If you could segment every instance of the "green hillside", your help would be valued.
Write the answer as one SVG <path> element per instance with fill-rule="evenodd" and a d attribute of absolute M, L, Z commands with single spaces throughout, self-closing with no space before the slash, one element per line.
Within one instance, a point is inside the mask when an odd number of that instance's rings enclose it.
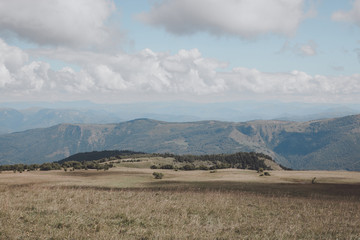
<path fill-rule="evenodd" d="M 334 170 L 339 169 L 360 170 L 360 114 L 341 118 L 304 122 L 272 121 L 255 121 L 240 123 L 213 121 L 208 121 L 181 123 L 171 123 L 145 119 L 141 119 L 115 124 L 100 125 L 92 124 L 64 124 L 42 129 L 35 129 L 12 134 L 0 135 L 0 164 L 27 163 L 39 163 L 56 161 L 77 153 L 115 149 L 122 150 L 126 149 L 135 151 L 146 152 L 182 154 L 193 154 L 198 155 L 243 152 L 257 152 L 271 156 L 275 161 L 287 167 L 295 169 L 323 169 Z"/>

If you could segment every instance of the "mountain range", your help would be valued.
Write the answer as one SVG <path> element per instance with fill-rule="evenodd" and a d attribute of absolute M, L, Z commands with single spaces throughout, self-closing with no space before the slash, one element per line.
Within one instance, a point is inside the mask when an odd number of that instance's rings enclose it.
<path fill-rule="evenodd" d="M 360 115 L 352 115 L 345 117 L 302 122 L 271 120 L 264 120 L 244 122 L 205 121 L 189 122 L 167 122 L 148 119 L 139 119 L 113 124 L 61 124 L 46 128 L 34 129 L 21 132 L 0 135 L 0 164 L 27 163 L 38 163 L 56 161 L 76 153 L 106 150 L 130 150 L 153 153 L 197 154 L 230 153 L 242 151 L 251 152 L 249 151 L 260 152 L 272 156 L 275 161 L 283 165 L 294 169 L 349 170 L 360 170 Z"/>
<path fill-rule="evenodd" d="M 0 103 L 0 134 L 22 131 L 30 129 L 48 127 L 62 123 L 116 123 L 141 118 L 147 118 L 170 122 L 182 122 L 212 120 L 239 122 L 243 122 L 257 119 L 268 120 L 305 121 L 346 116 L 360 113 L 360 105 L 354 104 L 344 106 L 340 104 L 321 104 L 270 102 L 245 101 L 239 102 L 207 103 L 198 103 L 181 101 L 177 102 L 151 102 L 112 104 L 101 104 L 84 101 L 77 102 L 56 102 Z"/>

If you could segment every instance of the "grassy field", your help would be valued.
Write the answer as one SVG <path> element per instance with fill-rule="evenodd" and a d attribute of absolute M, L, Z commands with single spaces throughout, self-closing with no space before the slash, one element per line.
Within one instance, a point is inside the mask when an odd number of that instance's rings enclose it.
<path fill-rule="evenodd" d="M 153 170 L 143 167 L 149 163 L 140 162 L 133 165 L 127 163 L 107 171 L 85 170 L 12 173 L 14 172 L 0 172 L 0 239 L 356 239 L 360 239 L 360 172 L 293 171 L 270 171 L 271 176 L 260 177 L 255 171 L 231 169 L 218 170 L 214 173 L 207 171 L 189 171 Z M 159 181 L 151 175 L 155 171 L 164 173 L 164 178 Z M 316 176 L 316 184 L 311 183 Z"/>

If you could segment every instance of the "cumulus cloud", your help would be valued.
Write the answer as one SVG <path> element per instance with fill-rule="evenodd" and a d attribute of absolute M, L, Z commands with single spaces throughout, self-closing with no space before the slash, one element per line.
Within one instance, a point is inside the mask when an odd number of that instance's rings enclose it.
<path fill-rule="evenodd" d="M 230 100 L 238 100 L 253 97 L 264 100 L 269 98 L 316 101 L 320 98 L 328 100 L 351 98 L 354 102 L 360 100 L 360 75 L 332 77 L 319 75 L 313 76 L 301 71 L 294 71 L 286 73 L 266 73 L 259 70 L 239 67 L 228 71 L 220 71 L 228 65 L 214 59 L 204 58 L 199 50 L 195 49 L 187 50 L 181 50 L 175 54 L 163 52 L 153 52 L 150 48 L 134 54 L 121 54 L 113 55 L 82 51 L 75 51 L 67 49 L 55 49 L 41 50 L 25 53 L 20 49 L 8 45 L 0 39 L 0 99 L 4 100 L 8 98 L 20 100 L 34 99 L 43 100 L 58 100 L 65 99 L 69 100 L 82 99 L 101 101 L 121 99 L 130 100 L 144 100 L 147 96 L 154 100 L 162 96 L 168 100 L 180 99 L 193 100 L 203 99 L 212 100 L 220 98 Z M 80 70 L 76 71 L 69 67 L 58 70 L 53 70 L 50 64 L 40 61 L 28 61 L 38 55 L 56 58 L 80 66 Z"/>
<path fill-rule="evenodd" d="M 335 21 L 342 21 L 354 23 L 357 24 L 360 28 L 360 0 L 356 0 L 353 2 L 353 6 L 351 10 L 349 11 L 338 11 L 332 14 L 332 19 Z"/>
<path fill-rule="evenodd" d="M 212 59 L 203 58 L 198 49 L 186 50 L 181 50 L 176 54 L 172 55 L 168 53 L 156 53 L 149 49 L 145 49 L 135 54 L 125 54 L 111 55 L 89 52 L 74 52 L 70 50 L 62 49 L 56 50 L 41 50 L 31 53 L 49 57 L 53 57 L 82 66 L 82 69 L 92 81 L 87 82 L 100 91 L 113 91 L 120 90 L 136 92 L 171 93 L 188 93 L 198 95 L 218 92 L 223 91 L 224 85 L 221 79 L 216 77 L 217 69 L 226 67 L 225 63 Z"/>
<path fill-rule="evenodd" d="M 342 85 L 337 83 L 337 79 L 318 75 L 312 76 L 304 72 L 298 71 L 293 71 L 289 73 L 265 73 L 255 69 L 239 68 L 235 68 L 230 72 L 221 74 L 225 79 L 226 77 L 228 83 L 232 85 L 231 89 L 242 92 L 248 92 L 258 94 L 267 94 L 281 96 L 285 96 L 289 95 L 296 96 L 311 96 L 319 94 L 335 94 L 341 91 L 341 89 L 336 88 Z M 360 91 L 359 87 L 356 91 Z M 359 82 L 357 85 L 360 87 Z"/>
<path fill-rule="evenodd" d="M 304 0 L 224 0 L 220 1 L 216 0 L 199 0 L 195 1 L 189 0 L 164 0 L 159 3 L 155 3 L 150 11 L 145 13 L 141 13 L 138 17 L 140 20 L 151 25 L 164 27 L 168 31 L 174 34 L 191 34 L 204 31 L 216 35 L 233 35 L 246 38 L 252 38 L 261 35 L 271 33 L 286 35 L 290 35 L 294 33 L 300 23 L 307 15 L 303 10 Z"/>
<path fill-rule="evenodd" d="M 0 40 L 0 62 L 4 64 L 4 68 L 5 67 L 11 71 L 12 71 L 18 68 L 28 61 L 28 55 L 21 50 L 21 49 L 16 47 L 10 46 L 7 44 L 1 39 Z"/>
<path fill-rule="evenodd" d="M 0 0 L 0 27 L 2 34 L 9 33 L 14 34 L 19 37 L 41 45 L 60 45 L 82 47 L 97 46 L 110 41 L 111 36 L 114 31 L 106 26 L 106 21 L 115 9 L 115 5 L 109 0 L 63 0 L 59 1 L 37 0 L 27 1 L 29 0 Z"/>

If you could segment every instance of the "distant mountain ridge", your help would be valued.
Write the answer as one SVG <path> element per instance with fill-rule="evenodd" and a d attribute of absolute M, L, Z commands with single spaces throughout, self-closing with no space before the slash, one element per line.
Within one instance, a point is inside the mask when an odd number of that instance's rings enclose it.
<path fill-rule="evenodd" d="M 69 109 L 58 109 L 36 108 L 22 110 L 18 110 L 10 108 L 0 108 L 0 134 L 14 132 L 43 127 L 49 127 L 58 124 L 66 122 L 67 123 L 95 123 L 114 122 L 118 122 L 122 119 L 109 113 L 102 111 L 81 110 Z"/>
<path fill-rule="evenodd" d="M 0 135 L 0 164 L 23 163 L 36 163 L 56 161 L 76 153 L 106 150 L 130 150 L 144 152 L 152 152 L 182 154 L 202 154 L 248 152 L 252 151 L 259 152 L 272 156 L 279 164 L 295 169 L 319 169 L 334 170 L 339 169 L 360 170 L 360 114 L 345 117 L 304 122 L 266 120 L 235 123 L 234 122 L 206 121 L 179 123 L 158 121 L 149 119 L 140 119 L 114 124 L 62 124 L 46 128 L 29 130 L 22 132 Z"/>
<path fill-rule="evenodd" d="M 288 121 L 306 121 L 346 116 L 360 113 L 360 104 L 340 105 L 342 104 L 300 103 L 264 102 L 249 101 L 214 103 L 201 103 L 180 101 L 176 102 L 146 102 L 114 104 L 98 104 L 85 101 L 78 102 L 40 102 L 18 103 L 0 103 L 0 134 L 22 131 L 42 127 L 49 127 L 57 124 L 66 123 L 95 123 L 99 124 L 112 123 L 116 123 L 141 118 L 147 118 L 170 122 L 181 122 L 213 120 L 239 122 L 250 121 L 256 119 L 268 120 L 273 119 Z"/>

